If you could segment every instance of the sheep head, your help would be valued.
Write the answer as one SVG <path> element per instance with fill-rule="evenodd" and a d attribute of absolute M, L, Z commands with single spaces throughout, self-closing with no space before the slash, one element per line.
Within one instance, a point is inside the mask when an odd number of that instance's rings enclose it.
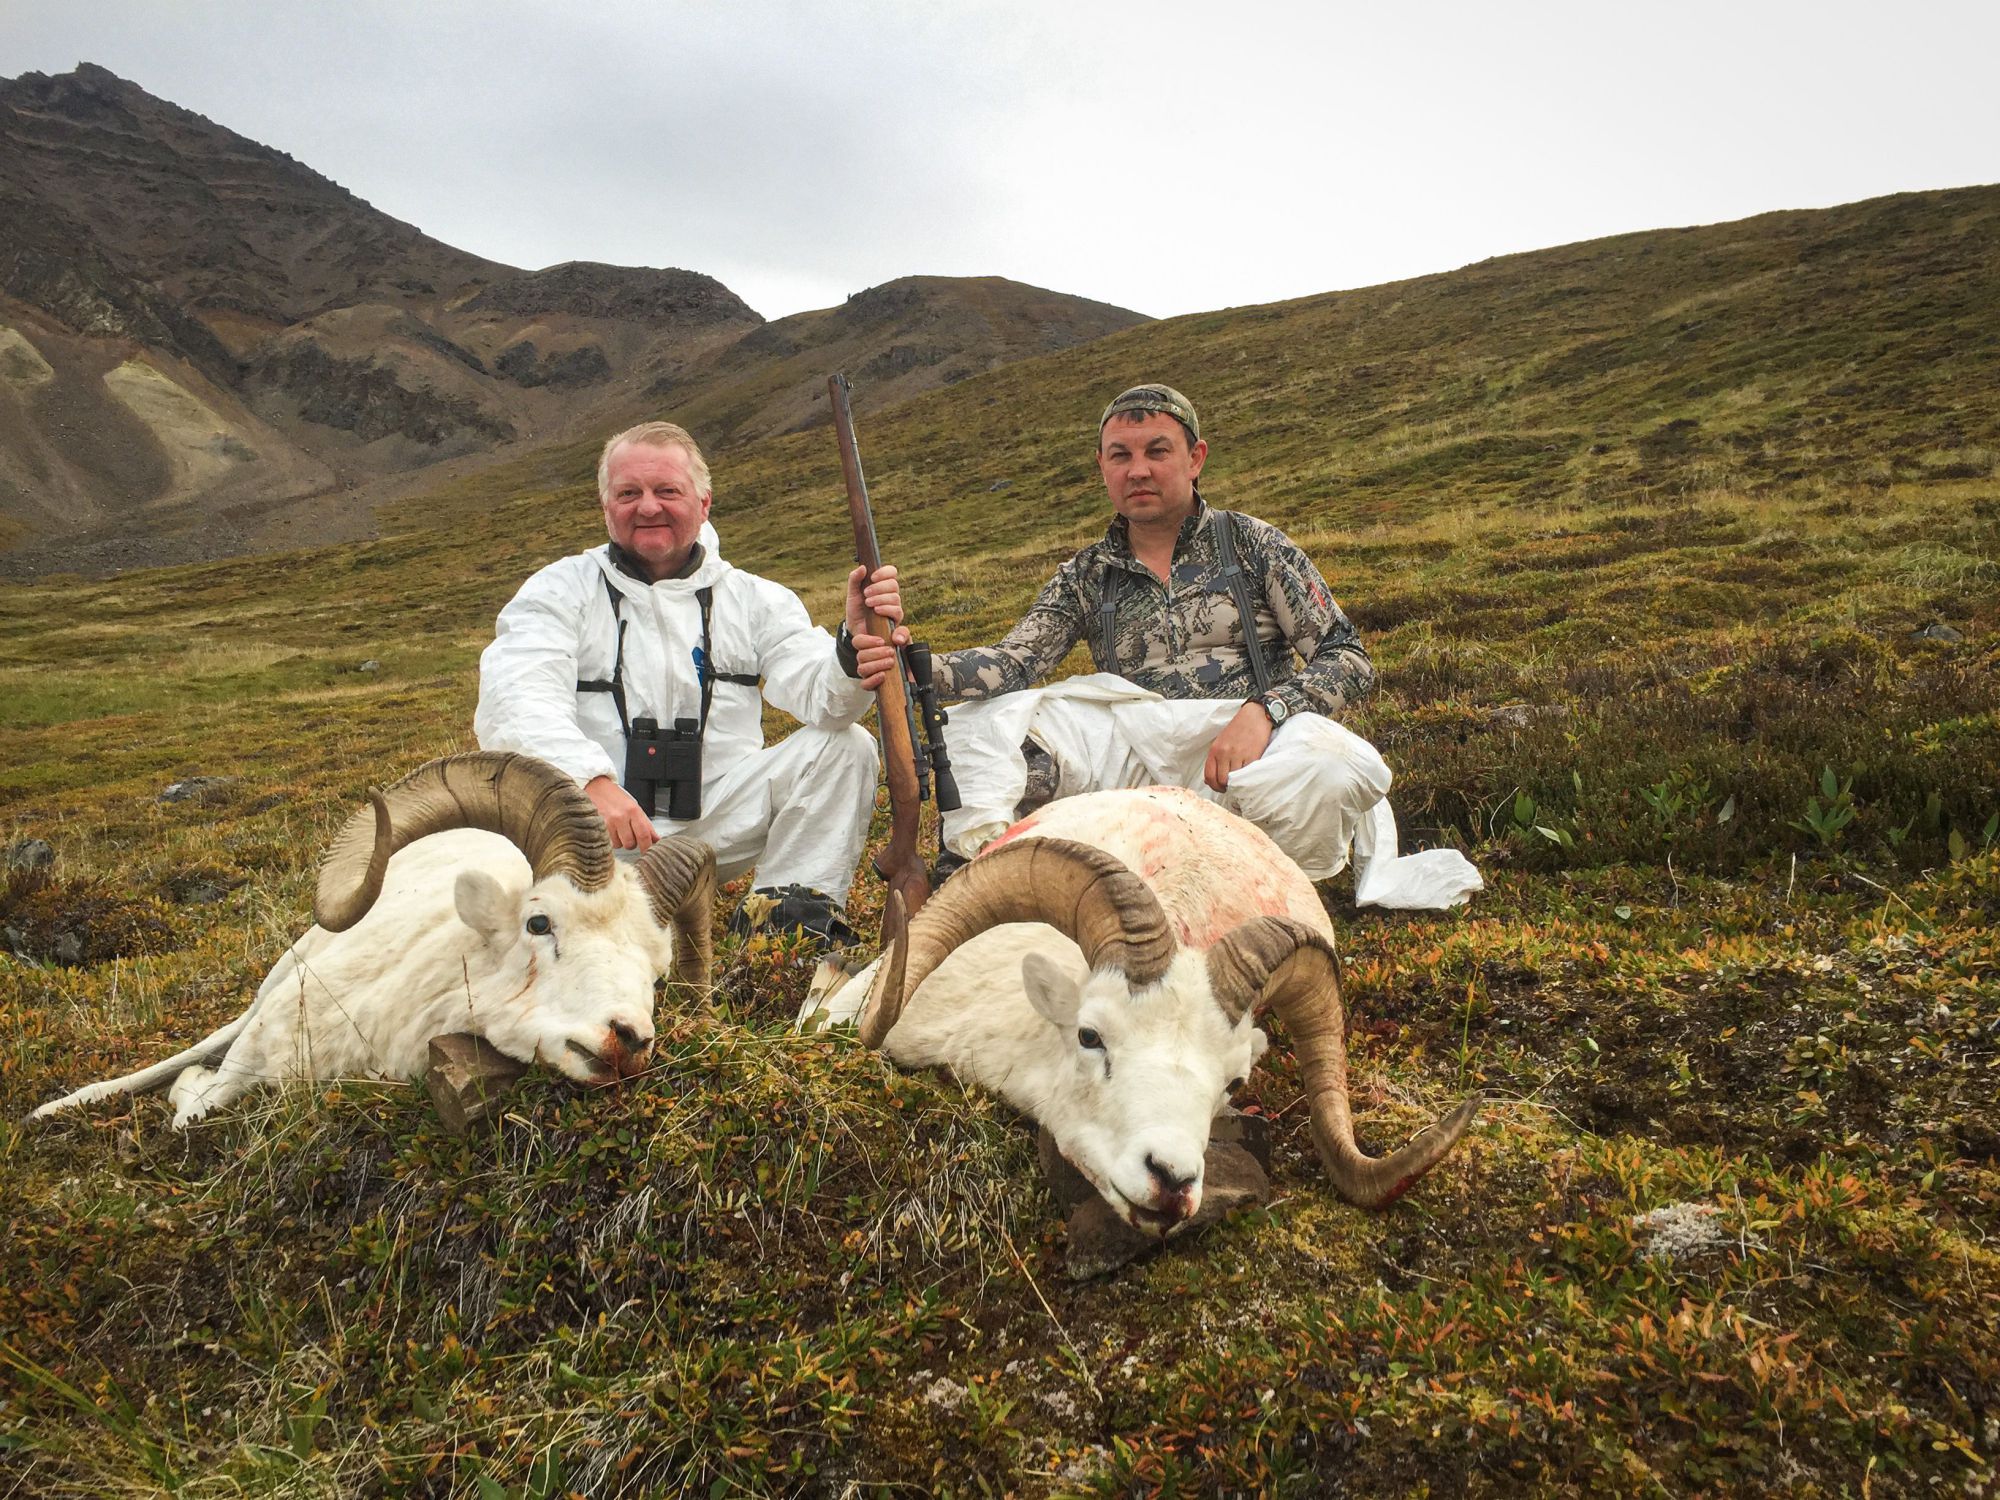
<path fill-rule="evenodd" d="M 1179 952 L 1157 983 L 1136 988 L 1116 969 L 1090 969 L 1081 974 L 1046 952 L 1030 951 L 1021 958 L 1021 981 L 1032 1007 L 1054 1032 L 1049 1041 L 1060 1061 L 1047 1078 L 1038 1114 L 1062 1152 L 1118 1215 L 1139 1231 L 1166 1236 L 1192 1217 L 1202 1201 L 1206 1150 L 1214 1117 L 1246 1079 L 1267 1045 L 1266 1036 L 1248 1016 L 1230 1019 L 1210 999 L 1199 954 Z"/>
<path fill-rule="evenodd" d="M 707 846 L 683 836 L 660 840 L 633 866 L 615 862 L 602 818 L 572 779 L 543 762 L 513 753 L 478 753 L 433 761 L 392 786 L 370 792 L 370 805 L 349 818 L 322 865 L 314 910 L 320 927 L 339 932 L 363 923 L 390 881 L 390 855 L 418 839 L 450 829 L 476 827 L 509 839 L 529 861 L 529 883 L 523 887 L 476 868 L 459 872 L 452 892 L 459 919 L 479 937 L 482 972 L 508 977 L 497 990 L 484 985 L 466 1025 L 509 1056 L 542 1062 L 580 1081 L 602 1083 L 640 1071 L 651 1058 L 655 979 L 665 973 L 705 987 L 712 956 L 710 925 L 715 889 L 715 857 Z"/>
<path fill-rule="evenodd" d="M 910 996 L 955 949 L 1002 923 L 1041 922 L 1066 935 L 1082 950 L 1084 972 L 1066 966 L 1044 948 L 1020 957 L 1018 986 L 1053 1035 L 1041 1038 L 1033 1112 L 1115 1213 L 1141 1231 L 1168 1235 L 1200 1206 L 1203 1162 L 1212 1121 L 1266 1047 L 1256 1021 L 1267 1007 L 1276 1011 L 1300 1060 L 1317 1145 L 1337 1191 L 1360 1206 L 1386 1207 L 1448 1152 L 1468 1124 L 1477 1101 L 1467 1101 L 1435 1128 L 1387 1158 L 1369 1158 L 1355 1144 L 1347 1100 L 1344 1025 L 1337 961 L 1326 937 L 1291 917 L 1265 915 L 1244 921 L 1205 949 L 1177 944 L 1153 889 L 1108 852 L 1091 845 L 1035 832 L 980 856 L 930 901 L 884 955 L 861 1017 L 862 1041 L 879 1047 L 894 1029 Z M 1007 989 L 997 981 L 966 990 L 973 1003 L 990 1003 Z"/>

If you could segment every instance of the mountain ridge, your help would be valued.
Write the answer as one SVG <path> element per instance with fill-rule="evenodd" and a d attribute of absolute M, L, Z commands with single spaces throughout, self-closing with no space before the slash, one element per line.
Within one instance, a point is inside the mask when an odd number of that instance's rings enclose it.
<path fill-rule="evenodd" d="M 0 384 L 0 548 L 0 573 L 141 565 L 369 536 L 376 506 L 422 487 L 426 473 L 461 472 L 558 436 L 606 431 L 658 413 L 663 393 L 700 391 L 719 421 L 699 436 L 717 446 L 812 420 L 810 382 L 799 368 L 773 379 L 774 357 L 734 345 L 769 324 L 721 282 L 698 271 L 577 261 L 524 271 L 437 242 L 279 150 L 257 143 L 91 63 L 69 73 L 0 80 L 0 334 L 34 376 Z M 841 352 L 858 362 L 905 357 L 906 367 L 861 398 L 862 407 L 1139 321 L 1139 314 L 1012 283 L 983 281 L 955 304 L 951 278 L 931 278 L 931 326 L 921 342 L 893 315 L 847 318 Z"/>

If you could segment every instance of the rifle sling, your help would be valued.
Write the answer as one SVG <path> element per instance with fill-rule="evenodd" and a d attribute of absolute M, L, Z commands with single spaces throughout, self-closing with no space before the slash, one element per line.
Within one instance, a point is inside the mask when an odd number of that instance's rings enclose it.
<path fill-rule="evenodd" d="M 1258 695 L 1269 692 L 1271 679 L 1257 630 L 1256 615 L 1250 599 L 1247 575 L 1240 564 L 1235 543 L 1236 516 L 1229 510 L 1215 512 L 1215 519 L 1220 523 L 1216 539 L 1224 577 L 1228 585 L 1237 610 L 1244 637 L 1245 647 Z"/>

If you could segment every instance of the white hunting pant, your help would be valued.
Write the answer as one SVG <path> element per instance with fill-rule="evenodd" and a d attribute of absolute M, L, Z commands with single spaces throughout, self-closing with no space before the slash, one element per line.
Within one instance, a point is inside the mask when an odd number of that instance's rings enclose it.
<path fill-rule="evenodd" d="M 1345 869 L 1352 853 L 1357 867 L 1356 903 L 1403 909 L 1440 909 L 1461 903 L 1484 884 L 1476 869 L 1457 850 L 1439 849 L 1398 857 L 1395 820 L 1386 798 L 1392 774 L 1373 745 L 1321 714 L 1298 714 L 1277 729 L 1262 758 L 1234 772 L 1222 794 L 1205 787 L 1203 772 L 1210 743 L 1241 707 L 1238 700 L 1167 700 L 1111 674 L 1096 674 L 950 708 L 947 740 L 963 806 L 942 819 L 947 847 L 968 858 L 1009 826 L 1027 783 L 1021 743 L 1030 738 L 1048 752 L 1059 770 L 1058 796 L 1158 784 L 1188 787 L 1258 826 L 1316 881 Z"/>
<path fill-rule="evenodd" d="M 835 730 L 802 727 L 774 745 L 756 751 L 727 766 L 705 766 L 701 817 L 685 824 L 657 816 L 653 825 L 662 836 L 684 833 L 708 843 L 716 852 L 719 878 L 727 882 L 755 866 L 757 888 L 775 888 L 796 883 L 820 891 L 844 907 L 859 861 L 874 808 L 878 766 L 876 740 L 858 725 Z M 667 793 L 662 787 L 656 805 L 665 806 Z"/>

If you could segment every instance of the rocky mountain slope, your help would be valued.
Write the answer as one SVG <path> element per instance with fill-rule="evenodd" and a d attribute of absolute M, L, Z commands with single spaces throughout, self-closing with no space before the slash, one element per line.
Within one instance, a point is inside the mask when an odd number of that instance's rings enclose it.
<path fill-rule="evenodd" d="M 0 548 L 0 568 L 23 573 L 54 566 L 94 570 L 368 534 L 374 506 L 443 462 L 459 475 L 510 451 L 671 411 L 712 445 L 810 424 L 829 359 L 860 371 L 860 404 L 878 406 L 1030 353 L 1058 349 L 1141 320 L 1136 313 L 994 279 L 914 278 L 859 294 L 842 307 L 768 323 L 716 279 L 691 271 L 574 263 L 525 272 L 441 244 L 291 159 L 87 63 L 68 74 L 0 81 Z"/>

